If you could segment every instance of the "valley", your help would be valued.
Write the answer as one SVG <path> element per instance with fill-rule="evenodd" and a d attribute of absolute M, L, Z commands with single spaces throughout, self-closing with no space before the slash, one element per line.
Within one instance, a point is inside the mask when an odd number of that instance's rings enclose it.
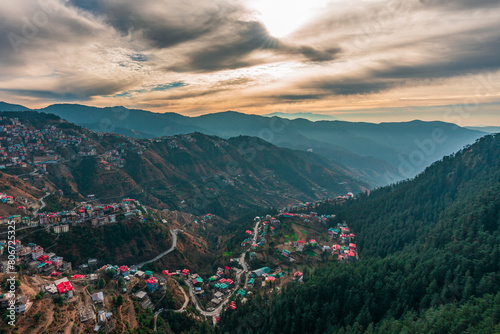
<path fill-rule="evenodd" d="M 54 116 L 27 111 L 1 113 L 1 150 L 0 201 L 2 249 L 0 281 L 7 287 L 7 274 L 15 270 L 20 333 L 63 331 L 82 333 L 90 331 L 151 333 L 224 332 L 267 333 L 282 327 L 285 334 L 295 332 L 384 331 L 385 326 L 428 326 L 435 312 L 449 312 L 450 307 L 461 310 L 496 299 L 498 238 L 498 135 L 490 135 L 427 168 L 415 178 L 375 190 L 351 169 L 313 153 L 280 148 L 254 137 L 241 136 L 227 139 L 198 133 L 146 139 L 89 131 Z M 459 328 L 483 328 L 487 313 L 480 313 Z M 9 225 L 15 226 L 16 238 L 11 242 Z M 497 312 L 494 306 L 482 306 L 486 312 Z M 250 319 L 257 317 L 263 320 L 258 327 Z M 8 258 L 11 249 L 16 250 L 13 263 Z M 314 301 L 319 300 L 326 306 L 320 310 Z M 401 322 L 411 316 L 415 323 Z M 8 330 L 6 322 L 0 330 Z"/>

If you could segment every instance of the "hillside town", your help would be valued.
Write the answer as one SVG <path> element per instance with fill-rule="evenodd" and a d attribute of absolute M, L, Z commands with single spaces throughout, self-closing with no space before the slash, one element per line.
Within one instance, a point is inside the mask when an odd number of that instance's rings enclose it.
<path fill-rule="evenodd" d="M 81 324 L 92 327 L 95 332 L 106 331 L 113 329 L 115 316 L 111 311 L 108 291 L 96 283 L 103 278 L 110 279 L 120 286 L 119 294 L 127 296 L 143 309 L 158 313 L 164 311 L 158 302 L 170 289 L 184 290 L 180 287 L 185 285 L 184 304 L 175 312 L 185 312 L 190 302 L 202 315 L 213 318 L 214 324 L 218 322 L 222 311 L 236 308 L 235 300 L 245 303 L 252 294 L 279 290 L 290 282 L 304 282 L 304 266 L 300 265 L 299 254 L 309 252 L 329 253 L 337 262 L 351 262 L 358 258 L 354 238 L 347 225 L 343 224 L 329 228 L 323 228 L 327 237 L 322 243 L 312 239 L 302 239 L 278 241 L 279 231 L 287 225 L 289 220 L 302 224 L 313 224 L 321 228 L 327 224 L 332 215 L 323 215 L 282 212 L 275 216 L 255 217 L 253 229 L 246 230 L 247 239 L 241 242 L 244 250 L 240 257 L 229 258 L 227 264 L 216 269 L 211 276 L 203 277 L 187 268 L 165 268 L 159 271 L 143 269 L 144 264 L 136 265 L 117 265 L 107 264 L 97 268 L 99 259 L 89 259 L 86 263 L 75 268 L 61 257 L 35 243 L 24 245 L 18 240 L 10 243 L 5 240 L 0 242 L 1 255 L 5 253 L 9 244 L 15 249 L 15 265 L 25 275 L 33 277 L 40 292 L 35 296 L 21 294 L 16 297 L 15 308 L 16 312 L 21 315 L 29 311 L 33 304 L 33 298 L 50 298 L 61 297 L 61 303 L 76 306 Z M 93 205 L 89 203 L 82 203 L 74 210 L 55 213 L 40 213 L 38 221 L 29 224 L 47 227 L 56 234 L 67 232 L 72 225 L 85 223 L 91 226 L 99 226 L 116 223 L 118 214 L 123 218 L 135 216 L 141 217 L 145 209 L 135 199 L 124 199 L 119 203 L 104 205 Z M 261 248 L 274 241 L 286 266 L 277 265 L 274 270 L 267 266 L 249 269 Z M 214 218 L 213 214 L 206 214 L 192 221 L 203 226 Z M 0 271 L 5 274 L 12 270 L 12 264 L 5 260 L 0 263 Z M 8 305 L 0 301 L 0 308 Z M 86 291 L 92 287 L 91 292 Z"/>
<path fill-rule="evenodd" d="M 0 169 L 24 168 L 31 171 L 21 175 L 20 178 L 27 181 L 43 177 L 47 172 L 47 164 L 66 162 L 65 155 L 73 158 L 93 156 L 98 157 L 99 166 L 106 170 L 110 170 L 124 167 L 125 163 L 124 155 L 128 151 L 142 152 L 143 146 L 133 139 L 125 136 L 112 135 L 122 140 L 115 143 L 111 149 L 104 151 L 95 145 L 97 144 L 77 127 L 61 129 L 55 125 L 45 125 L 41 130 L 27 125 L 15 117 L 0 116 Z M 110 135 L 98 132 L 97 139 Z M 88 129 L 88 133 L 94 133 Z"/>
<path fill-rule="evenodd" d="M 85 223 L 90 223 L 91 226 L 101 226 L 116 223 L 119 219 L 131 219 L 137 217 L 144 220 L 143 215 L 144 209 L 140 203 L 134 199 L 124 199 L 119 203 L 112 203 L 104 205 L 94 205 L 89 202 L 83 202 L 73 210 L 54 212 L 40 212 L 34 218 L 30 218 L 30 215 L 23 216 L 19 215 L 4 216 L 0 216 L 0 225 L 5 225 L 12 220 L 17 224 L 29 227 L 46 226 L 51 228 L 56 234 L 68 232 L 70 227 L 79 225 Z M 6 199 L 5 203 L 14 203 L 13 197 L 0 194 Z M 29 212 L 24 209 L 27 215 Z"/>
<path fill-rule="evenodd" d="M 14 311 L 18 314 L 41 314 L 36 301 L 42 299 L 55 305 L 67 305 L 76 310 L 81 325 L 96 332 L 111 332 L 118 324 L 114 308 L 118 297 L 126 299 L 146 312 L 162 313 L 166 306 L 160 301 L 168 294 L 176 293 L 182 305 L 171 312 L 188 312 L 192 316 L 197 313 L 217 323 L 223 310 L 236 308 L 235 300 L 245 304 L 252 295 L 278 291 L 291 282 L 302 283 L 311 264 L 322 259 L 350 263 L 358 259 L 354 236 L 345 223 L 328 228 L 333 215 L 319 215 L 315 212 L 303 213 L 320 205 L 320 201 L 289 205 L 276 214 L 255 218 L 253 228 L 245 231 L 247 238 L 240 243 L 241 256 L 224 258 L 225 263 L 208 275 L 174 267 L 158 270 L 148 264 L 176 249 L 176 235 L 184 231 L 170 230 L 174 236 L 172 248 L 149 261 L 138 264 L 102 264 L 101 259 L 91 258 L 75 266 L 47 245 L 41 246 L 38 240 L 24 244 L 21 240 L 0 240 L 0 275 L 6 275 L 14 269 L 23 276 L 21 287 L 28 285 L 33 293 L 26 293 L 26 288 L 16 295 Z M 126 164 L 125 155 L 132 151 L 141 154 L 144 146 L 132 138 L 116 135 L 112 145 L 105 149 L 78 128 L 60 128 L 49 124 L 39 130 L 21 123 L 18 118 L 0 116 L 0 169 L 19 169 L 18 178 L 27 186 L 49 174 L 49 165 L 68 162 L 64 157 L 95 157 L 99 168 L 105 171 L 124 168 Z M 6 186 L 0 196 L 0 203 L 16 214 L 0 216 L 0 228 L 4 227 L 6 235 L 8 225 L 13 223 L 20 229 L 44 229 L 56 240 L 77 227 L 97 228 L 128 221 L 148 223 L 147 208 L 136 199 L 125 198 L 118 202 L 98 203 L 91 194 L 82 202 L 68 201 L 64 210 L 47 210 L 45 201 L 53 195 L 63 198 L 64 192 L 43 187 L 38 198 L 21 195 Z M 206 185 L 207 193 L 215 191 L 212 180 L 222 178 L 222 186 L 234 186 L 241 176 L 230 178 L 222 171 L 201 176 L 201 182 Z M 168 147 L 175 150 L 184 150 L 186 143 L 195 142 L 196 138 L 190 135 L 156 138 L 147 143 L 166 142 Z M 212 224 L 213 214 L 203 214 L 191 222 L 205 232 Z M 210 138 L 209 144 L 224 152 L 228 142 L 219 138 Z M 0 309 L 8 307 L 8 291 L 0 292 Z M 352 193 L 329 200 L 338 203 L 355 198 Z M 262 178 L 249 173 L 248 178 L 256 178 L 263 182 L 276 176 L 271 174 Z M 108 134 L 88 132 L 98 138 L 105 138 Z M 268 196 L 276 195 L 273 190 Z"/>

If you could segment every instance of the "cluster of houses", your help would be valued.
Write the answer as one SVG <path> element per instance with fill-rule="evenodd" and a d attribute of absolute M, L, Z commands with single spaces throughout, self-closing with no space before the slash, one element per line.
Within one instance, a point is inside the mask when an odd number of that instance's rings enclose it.
<path fill-rule="evenodd" d="M 334 254 L 340 262 L 357 260 L 358 257 L 356 249 L 356 245 L 352 242 L 355 236 L 355 235 L 351 233 L 348 227 L 344 224 L 340 225 L 336 228 L 329 228 L 328 233 L 331 239 L 336 239 L 339 243 L 331 246 L 325 245 L 320 245 L 314 238 L 307 241 L 298 240 L 287 244 L 292 246 L 295 251 L 299 252 L 303 252 L 307 246 L 314 248 L 321 248 L 322 251 Z M 285 248 L 282 251 L 281 255 L 288 258 L 291 258 L 291 251 Z"/>
<path fill-rule="evenodd" d="M 80 304 L 78 311 L 79 318 L 82 323 L 87 323 L 91 321 L 96 321 L 96 325 L 94 329 L 95 333 L 99 331 L 101 327 L 105 326 L 112 317 L 112 313 L 104 311 L 105 300 L 103 292 L 95 292 L 91 296 L 92 305 L 89 306 L 84 304 Z M 44 287 L 45 292 L 52 295 L 59 295 L 63 297 L 63 299 L 68 300 L 72 299 L 75 295 L 75 289 L 73 285 L 67 277 L 58 279 Z M 87 275 L 73 275 L 71 279 L 85 279 Z M 97 274 L 91 274 L 89 280 L 97 280 Z"/>
<path fill-rule="evenodd" d="M 57 149 L 71 145 L 80 149 L 83 155 L 90 151 L 95 151 L 89 143 L 89 140 L 85 134 L 78 133 L 74 134 L 67 134 L 54 126 L 47 126 L 40 130 L 29 127 L 22 123 L 16 118 L 0 116 L 0 169 L 16 166 L 23 167 L 54 162 L 58 159 Z"/>
<path fill-rule="evenodd" d="M 203 215 L 199 222 L 196 218 L 194 221 L 195 224 L 204 224 L 211 220 L 212 220 L 213 217 L 216 217 L 213 214 L 209 213 L 204 215 Z"/>
<path fill-rule="evenodd" d="M 186 148 L 182 146 L 182 142 L 196 142 L 196 138 L 188 134 L 180 135 L 158 138 L 154 139 L 155 142 L 166 142 L 168 147 L 172 149 L 176 149 L 185 150 Z M 220 149 L 224 146 L 227 146 L 228 144 L 224 139 L 218 139 L 211 138 L 209 139 L 214 146 Z"/>
<path fill-rule="evenodd" d="M 189 269 L 178 270 L 171 272 L 168 270 L 163 270 L 163 274 L 170 277 L 176 275 L 184 278 L 192 288 L 194 294 L 202 297 L 206 294 L 202 287 L 208 287 L 215 290 L 211 302 L 215 307 L 224 301 L 224 300 L 230 293 L 237 283 L 228 277 L 231 270 L 234 270 L 230 267 L 226 265 L 223 269 L 219 267 L 214 275 L 208 278 L 207 283 L 202 277 L 195 273 L 190 273 Z"/>
<path fill-rule="evenodd" d="M 56 163 L 60 158 L 57 152 L 62 148 L 70 146 L 72 150 L 76 150 L 75 154 L 82 157 L 89 156 L 97 156 L 96 148 L 88 136 L 73 128 L 71 132 L 60 129 L 53 125 L 48 125 L 41 129 L 36 129 L 20 122 L 18 118 L 4 116 L 0 116 L 0 169 L 16 167 L 31 167 L 35 168 L 35 172 L 23 176 L 23 180 L 27 181 L 38 177 L 39 178 L 47 172 L 47 164 L 52 163 Z M 112 134 L 123 139 L 123 142 L 114 144 L 112 148 L 99 156 L 99 166 L 107 170 L 121 168 L 125 165 L 124 153 L 129 150 L 136 151 L 141 155 L 144 148 L 144 146 L 133 139 L 128 137 Z M 101 137 L 112 135 L 99 132 L 96 134 Z"/>
<path fill-rule="evenodd" d="M 148 292 L 152 293 L 160 289 L 165 292 L 167 285 L 166 281 L 162 276 L 157 276 L 151 271 L 143 271 L 136 269 L 132 269 L 125 265 L 120 266 L 107 264 L 98 269 L 98 271 L 103 271 L 108 273 L 113 272 L 116 278 L 121 276 L 126 281 L 130 281 L 132 277 L 134 277 L 145 280 L 146 288 Z M 142 307 L 145 309 L 149 308 L 154 312 L 154 306 L 146 291 L 139 291 L 134 295 L 138 300 Z M 127 292 L 127 289 L 123 287 L 123 292 Z"/>
<path fill-rule="evenodd" d="M 29 296 L 23 295 L 18 293 L 15 297 L 14 302 L 14 312 L 19 314 L 23 314 L 28 311 L 31 307 L 33 303 L 29 300 Z M 5 310 L 9 307 L 11 307 L 11 296 L 7 293 L 2 293 L 4 294 L 0 294 L 0 310 Z"/>
<path fill-rule="evenodd" d="M 192 142 L 196 142 L 196 138 L 190 135 L 186 134 L 185 135 L 181 135 L 166 137 L 164 137 L 153 139 L 156 142 L 166 142 L 167 146 L 172 149 L 176 149 L 185 150 L 186 148 L 182 146 L 182 145 L 181 141 Z"/>
<path fill-rule="evenodd" d="M 319 216 L 316 212 L 312 212 L 308 214 L 300 213 L 302 214 L 295 213 L 283 212 L 279 214 L 279 217 L 298 217 L 304 220 L 304 223 L 309 223 L 313 222 L 314 223 L 318 223 L 320 222 L 325 223 L 330 219 L 335 217 L 335 215 L 323 215 Z"/>
<path fill-rule="evenodd" d="M 223 150 L 223 147 L 228 145 L 227 141 L 223 140 L 225 139 L 217 138 L 210 138 L 210 140 L 215 147 L 221 150 Z"/>
<path fill-rule="evenodd" d="M 145 147 L 132 138 L 126 137 L 121 135 L 113 134 L 108 134 L 98 133 L 99 136 L 118 136 L 125 141 L 113 144 L 113 148 L 108 150 L 99 156 L 100 167 L 106 170 L 114 170 L 118 169 L 123 168 L 126 162 L 124 155 L 129 151 L 134 151 L 138 153 L 138 154 L 142 154 Z"/>
<path fill-rule="evenodd" d="M 272 237 L 275 232 L 275 228 L 280 227 L 280 220 L 277 219 L 269 215 L 265 217 L 255 217 L 254 222 L 261 222 L 263 219 L 262 226 L 259 227 L 257 236 L 253 236 L 254 231 L 248 230 L 245 232 L 250 236 L 241 243 L 242 247 L 243 246 L 251 245 L 253 249 L 257 248 L 257 247 L 265 245 L 267 242 L 266 235 L 269 233 Z"/>
<path fill-rule="evenodd" d="M 291 255 L 293 251 L 298 252 L 303 252 L 307 249 L 318 248 L 325 252 L 333 253 L 340 262 L 357 260 L 358 257 L 356 249 L 356 245 L 352 242 L 355 237 L 346 224 L 338 224 L 337 228 L 331 228 L 327 231 L 331 239 L 339 242 L 332 246 L 324 245 L 320 245 L 317 240 L 313 239 L 305 240 L 298 240 L 285 243 L 285 248 L 281 249 L 281 255 L 293 262 L 294 260 Z M 241 244 L 242 246 L 251 245 L 253 249 L 263 245 L 267 242 L 265 237 L 269 232 L 271 236 L 274 235 L 275 227 L 280 226 L 280 220 L 267 215 L 260 228 L 257 236 L 253 236 L 254 232 L 250 230 L 245 231 L 248 236 Z M 303 219 L 304 223 L 319 222 L 326 224 L 328 220 L 335 217 L 334 215 L 319 215 L 315 212 L 310 212 L 309 214 L 301 213 L 282 212 L 277 216 L 281 218 L 294 217 Z M 254 222 L 259 222 L 264 218 L 256 217 Z M 260 236 L 260 240 L 257 244 L 253 242 Z M 250 260 L 252 260 L 252 253 L 250 253 Z M 304 206 L 310 204 L 312 203 L 305 203 Z"/>
<path fill-rule="evenodd" d="M 123 148 L 120 152 L 118 149 L 107 150 L 104 154 L 103 153 L 100 157 L 100 163 L 103 167 L 106 170 L 110 170 L 119 168 L 123 168 L 125 164 L 125 160 L 122 156 L 125 150 Z"/>
<path fill-rule="evenodd" d="M 22 224 L 27 226 L 50 225 L 54 233 L 58 234 L 68 232 L 71 225 L 77 225 L 89 220 L 92 226 L 99 226 L 116 223 L 118 214 L 123 214 L 126 220 L 136 217 L 142 217 L 142 211 L 138 209 L 141 205 L 137 200 L 131 199 L 124 199 L 119 203 L 115 203 L 103 205 L 93 205 L 89 203 L 83 203 L 77 209 L 69 211 L 51 212 L 40 213 L 33 220 L 28 216 L 15 215 L 7 216 L 0 216 L 0 225 L 5 225 L 12 221 L 18 224 Z M 11 205 L 14 201 L 14 198 L 4 193 L 0 194 L 0 201 Z M 19 209 L 27 209 L 23 206 L 19 206 Z"/>
<path fill-rule="evenodd" d="M 0 202 L 8 204 L 13 204 L 14 202 L 14 197 L 6 194 L 7 193 L 0 193 Z"/>
<path fill-rule="evenodd" d="M 92 226 L 99 226 L 117 223 L 117 214 L 123 214 L 126 220 L 138 216 L 142 216 L 142 212 L 138 208 L 140 207 L 140 203 L 133 199 L 124 199 L 119 203 L 115 203 L 104 205 L 93 205 L 89 203 L 82 203 L 82 205 L 75 210 L 71 211 L 67 211 L 44 213 L 38 213 L 38 222 L 31 222 L 28 224 L 51 225 L 54 233 L 63 233 L 69 231 L 69 225 L 75 225 L 80 224 L 86 221 L 90 221 Z"/>
<path fill-rule="evenodd" d="M 255 286 L 257 279 L 262 278 L 261 283 L 263 288 L 266 284 L 268 282 L 274 282 L 278 279 L 283 277 L 284 276 L 284 272 L 280 271 L 274 274 L 271 274 L 271 269 L 268 267 L 264 267 L 251 271 L 249 280 L 246 283 L 246 288 L 249 289 L 253 289 Z"/>
<path fill-rule="evenodd" d="M 30 274 L 39 273 L 43 275 L 49 275 L 55 272 L 59 274 L 66 272 L 71 271 L 72 267 L 70 262 L 63 261 L 63 258 L 52 252 L 45 252 L 42 247 L 33 243 L 29 243 L 28 245 L 22 245 L 21 240 L 16 240 L 10 243 L 4 240 L 0 242 L 0 247 L 2 255 L 9 246 L 15 250 L 15 264 L 18 265 L 24 264 L 26 273 Z M 8 272 L 9 268 L 8 261 L 5 260 L 0 263 L 2 272 Z"/>
<path fill-rule="evenodd" d="M 0 193 L 0 203 L 4 203 L 10 205 L 16 204 L 17 209 L 24 211 L 25 214 L 28 214 L 28 208 L 25 206 L 28 205 L 30 209 L 35 205 L 34 201 L 28 199 L 22 196 L 18 198 L 17 197 L 18 203 L 17 205 L 15 201 L 16 199 L 12 196 L 5 193 Z M 18 223 L 22 223 L 25 225 L 31 225 L 31 220 L 30 216 L 12 215 L 8 216 L 2 215 L 4 216 L 0 216 L 0 225 L 8 224 L 9 222 L 13 221 L 17 224 Z M 23 203 L 27 205 L 18 205 Z"/>
<path fill-rule="evenodd" d="M 333 245 L 331 248 L 333 254 L 337 256 L 339 261 L 342 262 L 347 261 L 345 260 L 352 261 L 358 259 L 356 245 L 352 242 L 355 236 L 350 230 L 346 224 L 338 224 L 337 228 L 330 228 L 328 231 L 329 236 L 333 239 L 340 239 L 340 244 Z"/>
<path fill-rule="evenodd" d="M 327 203 L 336 203 L 343 202 L 347 200 L 352 199 L 355 197 L 353 193 L 349 191 L 346 195 L 342 196 L 338 196 L 334 198 L 330 198 L 322 200 L 310 202 L 300 203 L 296 205 L 291 205 L 291 204 L 285 207 L 280 210 L 281 213 L 287 213 L 292 212 L 301 211 L 305 209 L 313 209 Z"/>
<path fill-rule="evenodd" d="M 132 269 L 125 265 L 119 266 L 109 264 L 104 266 L 99 269 L 108 272 L 113 270 L 117 276 L 122 276 L 126 281 L 130 281 L 131 277 L 137 277 L 146 280 L 146 286 L 148 291 L 152 293 L 160 288 L 165 289 L 166 287 L 166 280 L 159 276 L 155 276 L 152 271 L 143 271 L 136 269 Z"/>
<path fill-rule="evenodd" d="M 216 291 L 213 295 L 211 302 L 215 307 L 222 303 L 231 292 L 233 288 L 235 288 L 236 284 L 233 280 L 227 277 L 232 269 L 228 265 L 223 268 L 217 268 L 216 274 L 208 278 L 208 282 L 210 287 Z"/>

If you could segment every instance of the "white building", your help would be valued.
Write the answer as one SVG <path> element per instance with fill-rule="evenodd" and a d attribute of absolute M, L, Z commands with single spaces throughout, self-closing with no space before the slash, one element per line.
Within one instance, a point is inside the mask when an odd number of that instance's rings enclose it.
<path fill-rule="evenodd" d="M 53 227 L 54 233 L 58 234 L 63 233 L 65 233 L 69 231 L 69 226 L 68 224 L 65 224 L 61 225 L 57 225 Z"/>
<path fill-rule="evenodd" d="M 43 252 L 44 252 L 43 248 L 38 245 L 32 250 L 32 259 L 35 260 L 36 260 L 42 256 L 43 256 Z"/>

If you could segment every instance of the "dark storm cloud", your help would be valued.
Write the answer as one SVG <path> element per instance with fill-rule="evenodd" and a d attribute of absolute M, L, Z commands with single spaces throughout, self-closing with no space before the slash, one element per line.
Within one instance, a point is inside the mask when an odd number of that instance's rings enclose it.
<path fill-rule="evenodd" d="M 267 60 L 257 57 L 252 57 L 254 52 L 263 51 L 267 51 L 279 56 L 286 56 L 292 59 L 298 60 L 302 58 L 308 61 L 321 62 L 332 61 L 341 50 L 336 47 L 332 47 L 325 50 L 317 49 L 310 46 L 295 45 L 283 42 L 276 38 L 270 36 L 267 30 L 262 23 L 254 21 L 240 21 L 234 22 L 228 31 L 228 39 L 214 42 L 210 41 L 205 45 L 203 45 L 186 54 L 186 60 L 169 68 L 176 71 L 211 72 L 222 70 L 239 68 L 262 64 Z M 226 35 L 226 32 L 220 35 Z"/>
<path fill-rule="evenodd" d="M 261 61 L 250 60 L 245 57 L 256 50 L 271 50 L 276 48 L 279 43 L 276 39 L 269 36 L 266 30 L 261 23 L 255 22 L 236 22 L 234 25 L 235 30 L 231 29 L 234 33 L 222 32 L 222 34 L 227 36 L 230 40 L 224 39 L 217 41 L 209 40 L 186 54 L 186 59 L 180 63 L 169 68 L 176 71 L 197 71 L 208 72 L 226 69 L 232 69 L 254 65 Z"/>
<path fill-rule="evenodd" d="M 104 19 L 110 25 L 122 33 L 122 35 L 137 34 L 155 48 L 166 48 L 185 42 L 194 40 L 212 32 L 229 21 L 234 20 L 234 16 L 243 11 L 240 1 L 224 1 L 220 0 L 204 2 L 189 0 L 185 1 L 167 0 L 160 1 L 154 0 L 144 0 L 140 1 L 128 0 L 119 1 L 107 0 L 70 0 L 71 4 Z"/>
<path fill-rule="evenodd" d="M 35 53 L 41 51 L 45 48 L 55 48 L 65 44 L 72 45 L 88 41 L 103 32 L 102 27 L 84 18 L 74 15 L 66 10 L 64 6 L 56 2 L 39 2 L 31 0 L 18 0 L 15 7 L 5 3 L 0 6 L 0 65 L 6 65 L 4 71 L 9 69 L 8 66 L 17 66 L 29 63 L 23 56 L 30 52 Z"/>
<path fill-rule="evenodd" d="M 49 89 L 0 89 L 0 92 L 11 93 L 21 96 L 34 97 L 51 100 L 51 99 L 67 101 L 75 100 L 76 101 L 87 101 L 90 97 L 100 95 L 110 95 L 123 90 L 129 87 L 130 83 L 114 81 L 112 80 L 85 80 L 81 78 L 76 78 L 74 79 L 61 79 L 59 84 Z"/>
<path fill-rule="evenodd" d="M 271 36 L 261 22 L 241 19 L 250 13 L 240 1 L 225 1 L 221 0 L 209 2 L 189 1 L 182 2 L 169 0 L 161 1 L 146 0 L 141 2 L 128 0 L 118 2 L 107 0 L 100 1 L 90 0 L 71 0 L 73 5 L 97 15 L 124 35 L 138 36 L 142 40 L 155 48 L 166 49 L 184 43 L 188 43 L 189 47 L 181 57 L 185 58 L 165 68 L 181 72 L 210 72 L 251 66 L 264 63 L 263 59 L 250 57 L 254 51 L 269 51 L 278 55 L 285 55 L 292 58 L 304 58 L 309 61 L 323 62 L 333 60 L 339 51 L 338 47 L 334 46 L 324 50 L 306 45 L 300 45 L 286 44 Z"/>
<path fill-rule="evenodd" d="M 327 88 L 340 95 L 363 94 L 383 91 L 389 89 L 414 83 L 421 80 L 451 78 L 457 76 L 475 74 L 500 69 L 500 37 L 492 36 L 486 37 L 480 40 L 474 39 L 470 36 L 464 38 L 459 38 L 454 41 L 450 42 L 446 51 L 435 51 L 432 61 L 419 63 L 405 64 L 405 58 L 398 61 L 389 61 L 379 64 L 378 68 L 368 71 L 362 76 L 362 80 L 350 79 L 332 84 L 327 81 L 321 88 Z"/>
<path fill-rule="evenodd" d="M 88 97 L 81 94 L 75 93 L 67 93 L 59 92 L 44 90 L 34 90 L 12 89 L 0 89 L 0 92 L 11 93 L 19 96 L 34 97 L 46 100 L 72 101 L 87 101 Z"/>

